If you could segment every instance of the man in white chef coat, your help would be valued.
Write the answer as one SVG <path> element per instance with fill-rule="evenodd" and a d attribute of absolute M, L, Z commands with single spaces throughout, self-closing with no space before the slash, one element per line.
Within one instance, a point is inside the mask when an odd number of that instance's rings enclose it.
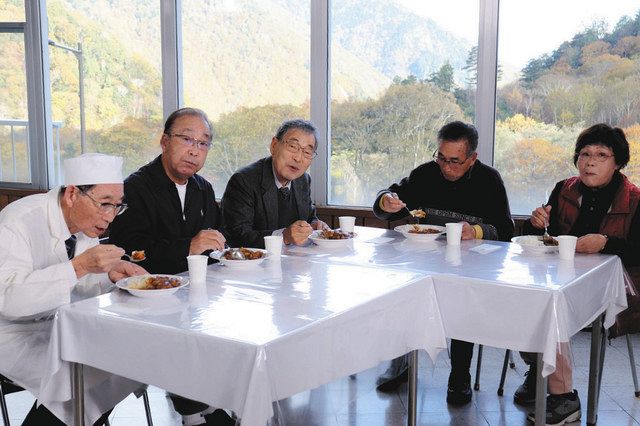
<path fill-rule="evenodd" d="M 65 186 L 54 188 L 47 193 L 28 196 L 10 204 L 0 212 L 0 373 L 31 392 L 38 398 L 52 324 L 51 318 L 57 307 L 73 301 L 97 295 L 113 288 L 113 282 L 125 277 L 147 273 L 141 266 L 121 260 L 125 250 L 113 245 L 99 245 L 98 238 L 118 214 L 126 208 L 123 198 L 122 158 L 98 154 L 86 154 L 65 161 Z M 22 425 L 65 424 L 58 417 L 68 421 L 67 414 L 60 407 L 46 407 L 36 402 Z M 119 400 L 111 401 L 106 397 L 96 405 L 91 406 L 87 415 L 92 422 L 111 409 Z"/>

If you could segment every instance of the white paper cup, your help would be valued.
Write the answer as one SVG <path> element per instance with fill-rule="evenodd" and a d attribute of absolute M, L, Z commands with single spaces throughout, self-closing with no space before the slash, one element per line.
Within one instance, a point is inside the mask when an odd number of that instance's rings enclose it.
<path fill-rule="evenodd" d="M 341 230 L 345 232 L 354 232 L 355 222 L 356 218 L 353 216 L 339 216 L 339 225 Z"/>
<path fill-rule="evenodd" d="M 282 256 L 281 254 L 283 243 L 283 237 L 280 235 L 276 236 L 272 235 L 270 236 L 265 236 L 264 238 L 265 248 L 270 256 L 274 258 Z"/>
<path fill-rule="evenodd" d="M 555 237 L 559 244 L 559 255 L 560 259 L 567 260 L 571 260 L 574 258 L 576 245 L 577 241 L 577 237 L 569 235 L 562 235 Z"/>
<path fill-rule="evenodd" d="M 204 255 L 190 255 L 187 256 L 190 286 L 199 285 L 203 285 L 206 283 L 207 269 L 207 265 L 208 257 Z"/>
<path fill-rule="evenodd" d="M 450 245 L 460 245 L 462 231 L 462 227 L 463 227 L 462 223 L 445 223 L 446 230 L 447 244 Z"/>
<path fill-rule="evenodd" d="M 461 255 L 461 249 L 459 244 L 455 245 L 447 245 L 445 255 L 445 261 L 453 266 L 459 266 L 462 264 Z"/>

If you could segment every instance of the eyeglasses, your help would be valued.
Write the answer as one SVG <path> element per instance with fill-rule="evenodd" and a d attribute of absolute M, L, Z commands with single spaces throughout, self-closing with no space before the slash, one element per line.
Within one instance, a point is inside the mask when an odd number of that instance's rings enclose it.
<path fill-rule="evenodd" d="M 446 159 L 443 155 L 439 155 L 437 151 L 435 151 L 433 155 L 433 159 L 438 165 L 443 166 L 446 164 L 453 167 L 457 167 L 460 166 L 466 162 L 469 158 L 468 156 L 465 160 L 460 160 L 456 158 L 452 159 Z"/>
<path fill-rule="evenodd" d="M 578 156 L 578 161 L 585 162 L 587 162 L 592 159 L 599 163 L 604 163 L 608 159 L 612 157 L 614 157 L 614 155 L 609 155 L 603 152 L 599 152 L 594 154 L 590 154 L 587 152 L 581 152 Z"/>
<path fill-rule="evenodd" d="M 211 141 L 199 140 L 186 135 L 180 134 L 166 134 L 170 137 L 174 137 L 178 139 L 182 144 L 186 146 L 191 147 L 197 146 L 198 149 L 204 151 L 208 151 L 212 145 Z"/>
<path fill-rule="evenodd" d="M 117 204 L 109 203 L 105 203 L 107 202 L 102 203 L 97 201 L 87 193 L 84 191 L 80 190 L 80 193 L 88 197 L 101 212 L 105 214 L 113 214 L 116 216 L 122 214 L 128 207 L 126 203 Z"/>
<path fill-rule="evenodd" d="M 297 154 L 298 152 L 302 151 L 304 157 L 308 159 L 313 159 L 317 155 L 316 151 L 310 148 L 303 148 L 297 143 L 290 141 L 282 141 L 289 152 Z"/>

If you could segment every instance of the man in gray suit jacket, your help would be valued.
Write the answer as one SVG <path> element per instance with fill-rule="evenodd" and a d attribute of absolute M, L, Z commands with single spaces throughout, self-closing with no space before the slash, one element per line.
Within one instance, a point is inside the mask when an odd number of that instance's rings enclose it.
<path fill-rule="evenodd" d="M 282 235 L 285 244 L 304 244 L 313 230 L 327 228 L 327 225 L 316 217 L 316 211 L 310 195 L 310 177 L 306 172 L 316 154 L 317 143 L 317 130 L 311 122 L 298 119 L 284 122 L 279 128 L 270 145 L 271 156 L 259 160 L 239 170 L 230 178 L 222 199 L 222 207 L 224 226 L 231 245 L 264 248 L 264 237 L 270 235 Z"/>

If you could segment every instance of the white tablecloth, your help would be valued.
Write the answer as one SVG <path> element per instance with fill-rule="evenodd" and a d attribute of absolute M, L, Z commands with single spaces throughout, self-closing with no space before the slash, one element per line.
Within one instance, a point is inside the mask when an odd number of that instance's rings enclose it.
<path fill-rule="evenodd" d="M 233 410 L 241 417 L 243 426 L 262 425 L 273 415 L 272 402 L 336 379 L 365 369 L 414 349 L 426 349 L 433 358 L 446 343 L 432 278 L 414 271 L 302 259 L 291 256 L 278 261 L 268 260 L 256 268 L 241 270 L 216 265 L 209 268 L 206 289 L 184 288 L 171 296 L 155 299 L 140 299 L 121 291 L 60 308 L 53 332 L 49 365 L 50 377 L 41 393 L 51 398 L 42 403 L 55 402 L 56 395 L 69 396 L 56 390 L 69 387 L 69 362 L 77 362 L 145 383 L 152 384 L 185 397 Z"/>
<path fill-rule="evenodd" d="M 606 313 L 604 324 L 606 328 L 612 325 L 617 314 L 626 307 L 624 284 L 624 269 L 618 256 L 596 254 L 588 255 L 577 254 L 573 261 L 562 261 L 555 255 L 526 256 L 517 244 L 478 240 L 463 241 L 459 247 L 447 246 L 444 236 L 430 242 L 414 242 L 393 231 L 358 227 L 356 241 L 328 248 L 316 246 L 292 247 L 287 251 L 291 256 L 336 264 L 341 263 L 387 267 L 418 271 L 431 276 L 435 284 L 438 306 L 442 315 L 446 337 L 522 351 L 543 352 L 543 375 L 547 376 L 555 370 L 555 354 L 558 342 L 568 342 L 570 337 L 589 324 L 602 312 Z"/>
<path fill-rule="evenodd" d="M 458 248 L 447 247 L 444 241 L 413 243 L 395 232 L 359 227 L 357 240 L 329 247 L 289 247 L 280 262 L 269 260 L 253 270 L 234 270 L 217 265 L 209 268 L 206 292 L 185 288 L 173 296 L 157 300 L 141 299 L 119 292 L 61 308 L 54 328 L 49 368 L 52 375 L 41 395 L 56 395 L 55 389 L 68 387 L 69 360 L 95 367 L 141 382 L 152 384 L 189 398 L 234 410 L 241 416 L 243 425 L 263 424 L 272 414 L 272 402 L 371 366 L 417 348 L 427 349 L 432 357 L 445 345 L 444 336 L 518 350 L 543 353 L 545 376 L 555 369 L 555 349 L 604 311 L 606 327 L 626 305 L 623 268 L 618 257 L 603 255 L 577 255 L 573 261 L 561 261 L 554 255 L 524 256 L 517 245 L 491 241 L 466 241 Z"/>

